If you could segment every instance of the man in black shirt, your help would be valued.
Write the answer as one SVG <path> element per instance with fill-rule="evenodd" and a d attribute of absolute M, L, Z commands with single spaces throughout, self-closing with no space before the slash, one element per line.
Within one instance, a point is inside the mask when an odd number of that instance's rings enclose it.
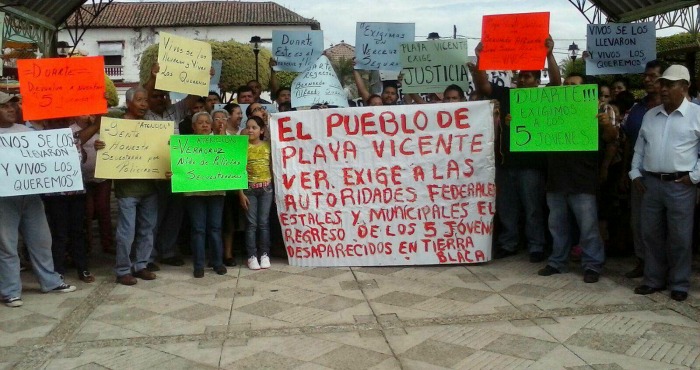
<path fill-rule="evenodd" d="M 476 69 L 471 64 L 476 93 L 489 99 L 496 99 L 500 102 L 501 120 L 497 132 L 499 140 L 496 144 L 497 154 L 496 183 L 497 187 L 496 204 L 500 230 L 495 244 L 494 259 L 504 258 L 516 254 L 519 235 L 520 213 L 524 210 L 526 239 L 531 263 L 544 261 L 544 252 L 546 227 L 544 214 L 545 194 L 545 173 L 546 159 L 542 153 L 511 152 L 509 123 L 510 107 L 510 88 L 490 83 L 485 71 Z M 556 59 L 553 54 L 554 42 L 549 36 L 544 42 L 547 49 L 547 63 L 551 86 L 561 85 L 561 78 Z M 518 88 L 536 88 L 540 85 L 541 70 L 523 71 L 518 74 L 517 81 Z M 475 51 L 478 60 L 482 47 L 480 42 Z"/>

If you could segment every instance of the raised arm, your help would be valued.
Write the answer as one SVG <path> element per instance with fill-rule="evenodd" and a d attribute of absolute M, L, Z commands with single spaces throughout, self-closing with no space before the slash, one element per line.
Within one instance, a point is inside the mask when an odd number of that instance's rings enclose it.
<path fill-rule="evenodd" d="M 481 42 L 475 47 L 475 54 L 477 59 L 476 64 L 472 63 L 466 63 L 472 75 L 474 81 L 475 91 L 480 95 L 490 97 L 492 92 L 492 87 L 489 81 L 485 70 L 481 70 L 478 68 L 480 56 L 483 46 Z"/>
<path fill-rule="evenodd" d="M 358 70 L 354 68 L 356 64 L 354 57 L 352 60 L 353 72 L 353 76 L 358 92 L 360 96 L 363 100 L 363 102 L 367 103 L 371 95 L 366 87 L 362 78 Z"/>
<path fill-rule="evenodd" d="M 549 86 L 557 86 L 561 85 L 561 75 L 560 70 L 555 57 L 553 53 L 554 46 L 554 42 L 550 34 L 549 36 L 545 41 L 545 45 L 547 48 L 547 62 L 548 72 L 550 77 L 550 81 Z"/>

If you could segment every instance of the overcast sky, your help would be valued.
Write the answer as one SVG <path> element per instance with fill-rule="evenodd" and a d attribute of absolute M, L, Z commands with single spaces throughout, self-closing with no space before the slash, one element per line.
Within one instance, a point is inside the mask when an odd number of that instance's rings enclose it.
<path fill-rule="evenodd" d="M 555 41 L 555 52 L 558 60 L 566 57 L 568 46 L 575 41 L 583 51 L 585 44 L 587 19 L 567 0 L 528 0 L 524 1 L 510 0 L 278 0 L 277 3 L 305 17 L 318 20 L 324 33 L 326 48 L 343 40 L 354 45 L 356 22 L 366 21 L 379 22 L 411 22 L 416 24 L 416 40 L 424 40 L 429 32 L 438 32 L 441 37 L 452 37 L 454 24 L 457 28 L 457 35 L 469 37 L 470 51 L 475 46 L 481 34 L 481 20 L 483 15 L 494 14 L 536 12 L 550 11 L 551 15 L 550 31 Z M 684 31 L 678 27 L 669 30 L 659 31 L 656 36 L 665 36 Z M 116 0 L 134 2 L 139 0 Z"/>

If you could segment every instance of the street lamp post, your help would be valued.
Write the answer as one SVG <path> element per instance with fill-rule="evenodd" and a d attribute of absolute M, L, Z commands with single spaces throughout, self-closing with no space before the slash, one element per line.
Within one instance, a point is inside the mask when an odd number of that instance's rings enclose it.
<path fill-rule="evenodd" d="M 260 49 L 260 43 L 262 42 L 262 38 L 258 36 L 252 36 L 250 42 L 250 43 L 253 47 L 253 51 L 255 58 L 255 80 L 259 82 L 259 65 L 258 61 Z"/>
<path fill-rule="evenodd" d="M 580 50 L 575 42 L 574 42 L 569 46 L 568 51 L 569 49 L 569 56 L 574 63 L 578 55 L 578 51 Z"/>

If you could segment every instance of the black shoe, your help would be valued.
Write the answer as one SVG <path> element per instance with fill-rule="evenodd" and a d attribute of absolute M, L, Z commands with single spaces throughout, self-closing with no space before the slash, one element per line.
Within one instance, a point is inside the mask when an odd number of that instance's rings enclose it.
<path fill-rule="evenodd" d="M 676 301 L 677 301 L 681 302 L 686 300 L 688 296 L 688 293 L 683 291 L 681 291 L 673 290 L 672 292 L 671 290 L 670 298 Z"/>
<path fill-rule="evenodd" d="M 595 283 L 599 281 L 599 277 L 600 275 L 598 272 L 588 269 L 584 271 L 584 277 L 583 279 L 585 283 Z"/>
<path fill-rule="evenodd" d="M 222 266 L 214 267 L 213 270 L 219 275 L 225 275 L 227 272 L 227 270 L 225 266 L 221 265 Z"/>
<path fill-rule="evenodd" d="M 502 259 L 507 257 L 512 256 L 517 254 L 517 251 L 514 250 L 512 251 L 501 248 L 498 248 L 495 252 L 493 256 L 493 259 Z"/>
<path fill-rule="evenodd" d="M 544 261 L 546 257 L 545 258 L 544 252 L 531 252 L 529 257 L 529 261 L 532 263 L 538 263 Z"/>
<path fill-rule="evenodd" d="M 235 258 L 225 258 L 223 262 L 225 266 L 232 267 L 232 266 L 236 266 L 236 262 Z"/>
<path fill-rule="evenodd" d="M 186 263 L 181 258 L 177 257 L 168 257 L 170 258 L 165 258 L 160 261 L 163 265 L 164 264 L 172 266 L 182 266 Z"/>
<path fill-rule="evenodd" d="M 193 274 L 194 277 L 197 278 L 203 278 L 204 276 L 204 270 L 202 269 L 194 269 Z"/>
<path fill-rule="evenodd" d="M 644 271 L 644 260 L 640 259 L 639 259 L 634 269 L 626 273 L 625 274 L 624 276 L 628 278 L 636 278 L 643 277 Z"/>
<path fill-rule="evenodd" d="M 642 285 L 640 286 L 639 286 L 634 289 L 634 293 L 640 295 L 647 295 L 664 290 L 664 288 L 657 288 L 651 287 L 647 285 Z"/>
<path fill-rule="evenodd" d="M 561 273 L 558 269 L 554 268 L 549 265 L 546 265 L 546 266 L 538 271 L 538 275 L 543 276 L 550 276 L 554 274 L 559 274 Z"/>
<path fill-rule="evenodd" d="M 151 262 L 147 264 L 146 269 L 151 272 L 155 272 L 160 271 L 160 267 L 155 263 Z"/>

